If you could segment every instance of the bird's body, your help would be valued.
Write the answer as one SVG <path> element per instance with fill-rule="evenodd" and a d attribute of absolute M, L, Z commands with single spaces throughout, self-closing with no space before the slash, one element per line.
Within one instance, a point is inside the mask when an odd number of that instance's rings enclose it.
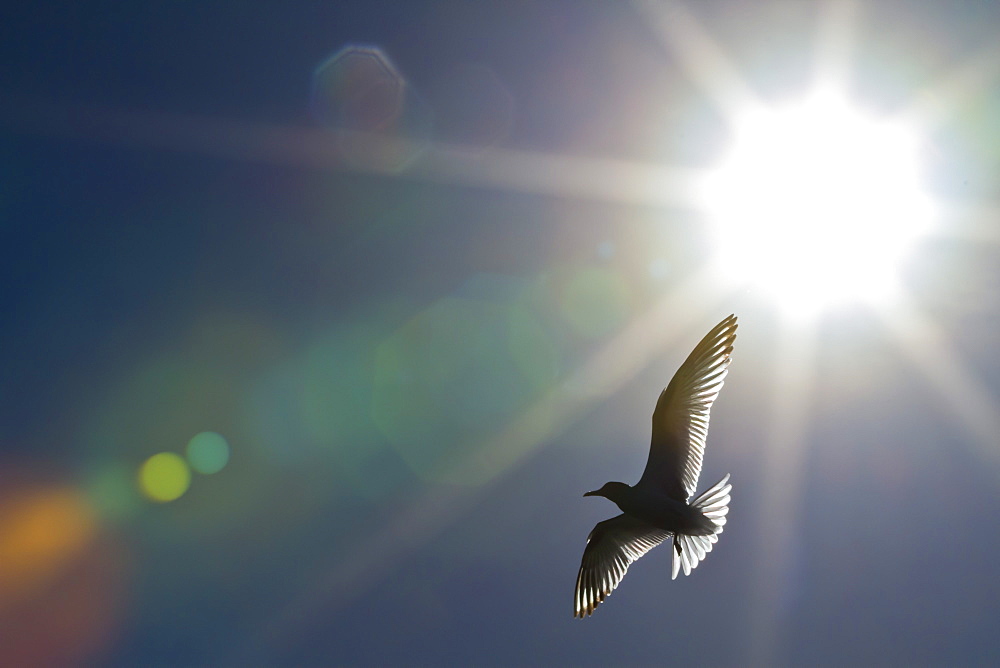
<path fill-rule="evenodd" d="M 701 512 L 686 502 L 675 499 L 653 488 L 639 485 L 629 486 L 622 483 L 608 483 L 615 486 L 610 489 L 601 488 L 607 493 L 601 494 L 611 500 L 626 514 L 651 526 L 668 532 L 692 535 L 706 535 L 715 533 L 716 525 L 705 517 Z M 592 492 L 585 495 L 597 495 Z"/>
<path fill-rule="evenodd" d="M 711 407 L 721 388 L 728 369 L 737 325 L 735 316 L 731 315 L 710 331 L 688 357 L 659 397 L 653 416 L 653 435 L 646 468 L 638 483 L 632 486 L 619 482 L 608 482 L 600 489 L 583 496 L 604 496 L 618 505 L 623 514 L 597 524 L 589 536 L 577 580 L 575 599 L 575 617 L 589 616 L 620 582 L 631 563 L 668 538 L 673 538 L 672 578 L 682 569 L 687 576 L 711 550 L 724 526 L 730 500 L 728 475 L 689 503 L 700 474 Z"/>

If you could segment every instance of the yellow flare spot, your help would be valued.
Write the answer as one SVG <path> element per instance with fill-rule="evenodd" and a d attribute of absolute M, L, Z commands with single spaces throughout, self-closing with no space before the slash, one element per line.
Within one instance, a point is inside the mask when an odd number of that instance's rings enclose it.
<path fill-rule="evenodd" d="M 139 487 L 145 495 L 153 501 L 162 502 L 172 501 L 183 495 L 189 487 L 191 475 L 187 463 L 179 456 L 173 453 L 164 452 L 152 456 L 144 462 L 139 471 L 138 478 Z"/>

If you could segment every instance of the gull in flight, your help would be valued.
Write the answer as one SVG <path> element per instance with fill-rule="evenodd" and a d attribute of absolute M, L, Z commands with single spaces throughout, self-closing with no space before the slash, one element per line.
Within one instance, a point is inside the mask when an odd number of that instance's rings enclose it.
<path fill-rule="evenodd" d="M 687 576 L 712 549 L 726 521 L 731 487 L 728 474 L 712 487 L 690 502 L 689 498 L 695 493 L 704 455 L 710 410 L 724 383 L 736 335 L 737 324 L 735 315 L 730 315 L 713 328 L 694 349 L 659 396 L 652 418 L 652 440 L 646 468 L 638 483 L 632 486 L 619 482 L 608 482 L 600 490 L 588 492 L 583 496 L 604 496 L 619 506 L 623 514 L 598 523 L 588 537 L 576 583 L 574 609 L 575 617 L 589 616 L 621 582 L 630 564 L 667 539 L 672 538 L 672 578 L 676 578 L 681 568 Z"/>

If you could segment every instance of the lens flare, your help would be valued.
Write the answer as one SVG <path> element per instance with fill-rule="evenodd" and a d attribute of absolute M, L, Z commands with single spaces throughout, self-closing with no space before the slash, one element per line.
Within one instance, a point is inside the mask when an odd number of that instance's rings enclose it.
<path fill-rule="evenodd" d="M 107 651 L 119 637 L 129 578 L 129 562 L 122 543 L 106 525 L 101 510 L 93 505 L 86 491 L 69 483 L 49 479 L 35 480 L 37 473 L 5 459 L 0 469 L 0 627 L 4 633 L 0 645 L 0 666 L 61 666 L 106 664 Z"/>
<path fill-rule="evenodd" d="M 574 332 L 586 339 L 598 339 L 610 334 L 622 326 L 631 314 L 632 306 L 632 297 L 628 285 L 622 276 L 610 270 L 599 268 L 588 268 L 580 271 L 569 278 L 562 291 L 560 302 L 561 313 Z"/>
<path fill-rule="evenodd" d="M 216 432 L 206 431 L 198 434 L 189 441 L 186 450 L 187 459 L 192 469 L 199 473 L 206 474 L 213 474 L 222 470 L 228 462 L 230 454 L 230 447 L 225 438 Z"/>
<path fill-rule="evenodd" d="M 336 138 L 341 156 L 347 163 L 365 169 L 400 171 L 423 150 L 428 140 L 431 115 L 422 98 L 409 84 L 382 49 L 374 45 L 348 44 L 319 65 L 313 74 L 312 109 L 319 121 L 329 128 Z"/>
<path fill-rule="evenodd" d="M 187 463 L 179 456 L 173 453 L 163 452 L 152 456 L 144 462 L 139 471 L 138 480 L 140 488 L 149 499 L 159 502 L 167 502 L 175 500 L 182 496 L 187 490 L 190 484 L 191 475 Z"/>
<path fill-rule="evenodd" d="M 19 495 L 0 503 L 0 610 L 4 603 L 34 592 L 50 581 L 82 551 L 93 537 L 96 527 L 96 516 L 83 496 L 73 489 L 53 487 Z"/>
<path fill-rule="evenodd" d="M 90 502 L 103 521 L 120 521 L 133 517 L 141 507 L 140 498 L 135 489 L 132 470 L 124 464 L 115 462 L 104 464 L 88 474 L 84 488 Z"/>
<path fill-rule="evenodd" d="M 512 277 L 483 274 L 469 280 L 451 296 L 435 301 L 382 340 L 375 350 L 371 413 L 377 428 L 401 459 L 420 477 L 438 482 L 480 484 L 494 476 L 497 469 L 488 462 L 473 473 L 454 474 L 453 461 L 472 459 L 474 447 L 487 447 L 485 436 L 498 429 L 555 382 L 560 372 L 561 356 L 558 344 L 528 294 L 529 283 Z"/>

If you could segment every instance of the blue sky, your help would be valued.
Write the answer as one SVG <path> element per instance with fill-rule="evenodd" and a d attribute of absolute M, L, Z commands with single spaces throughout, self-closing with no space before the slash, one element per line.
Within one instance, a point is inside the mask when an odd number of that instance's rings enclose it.
<path fill-rule="evenodd" d="M 255 3 L 32 3 L 0 9 L 0 552 L 0 622 L 17 640 L 0 648 L 0 663 L 136 665 L 700 665 L 992 665 L 997 659 L 1000 452 L 997 233 L 1000 10 L 990 3 L 588 3 L 561 2 Z M 729 284 L 714 267 L 715 238 L 685 179 L 718 166 L 734 139 L 734 98 L 775 104 L 804 92 L 832 62 L 852 102 L 871 113 L 919 121 L 922 188 L 936 204 L 933 231 L 915 239 L 898 271 L 902 295 L 883 303 L 819 304 L 803 321 L 752 282 Z M 618 510 L 605 500 L 580 497 L 608 480 L 637 481 L 645 462 L 655 397 L 699 338 L 731 311 L 741 318 L 733 365 L 713 412 L 701 490 L 729 472 L 734 489 L 729 524 L 714 551 L 691 576 L 671 582 L 665 548 L 643 557 L 593 618 L 572 618 L 572 589 L 587 533 Z M 220 433 L 229 449 L 217 473 L 190 471 L 192 437 Z M 140 471 L 158 452 L 178 455 L 188 479 Z"/>

